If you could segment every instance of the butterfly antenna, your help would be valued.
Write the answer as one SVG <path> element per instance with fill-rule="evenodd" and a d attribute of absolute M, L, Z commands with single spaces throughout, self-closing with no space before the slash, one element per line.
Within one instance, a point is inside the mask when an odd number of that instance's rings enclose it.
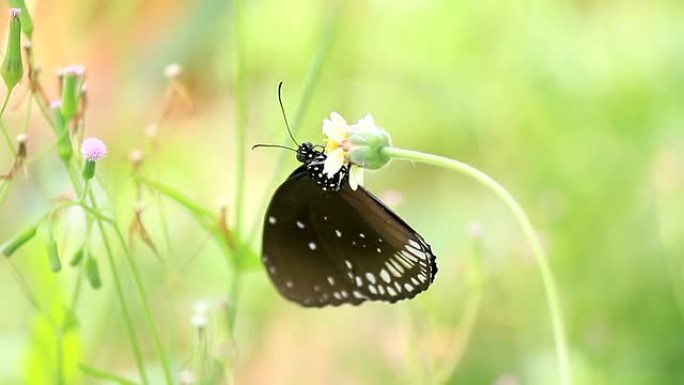
<path fill-rule="evenodd" d="M 279 103 L 281 110 L 285 123 L 288 133 L 290 137 L 297 146 L 299 146 L 299 144 L 294 137 L 289 125 L 285 111 L 283 104 L 281 95 L 281 91 L 283 83 L 283 81 L 280 81 L 278 88 L 278 95 Z"/>
<path fill-rule="evenodd" d="M 252 151 L 253 150 L 257 148 L 277 148 L 286 149 L 292 151 L 297 152 L 297 150 L 283 145 L 271 144 L 257 144 L 251 147 Z"/>

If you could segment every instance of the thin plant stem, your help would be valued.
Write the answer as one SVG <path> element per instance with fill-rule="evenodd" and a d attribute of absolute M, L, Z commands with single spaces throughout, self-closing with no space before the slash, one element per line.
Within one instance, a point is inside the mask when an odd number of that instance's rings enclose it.
<path fill-rule="evenodd" d="M 128 307 L 125 299 L 121 282 L 114 259 L 113 251 L 104 227 L 104 223 L 100 218 L 96 218 L 96 223 L 103 242 L 114 281 L 116 293 L 120 304 L 125 325 L 133 348 L 135 361 L 143 384 L 149 384 L 146 373 L 144 363 L 140 346 L 128 311 Z"/>
<path fill-rule="evenodd" d="M 246 169 L 247 125 L 247 109 L 245 87 L 244 44 L 243 16 L 244 8 L 244 0 L 235 0 L 233 4 L 234 46 L 235 88 L 236 129 L 235 176 L 235 230 L 239 237 L 241 237 L 242 231 L 242 220 L 244 208 L 245 177 Z"/>
<path fill-rule="evenodd" d="M 521 206 L 504 187 L 483 172 L 465 163 L 437 155 L 423 153 L 415 151 L 391 147 L 386 147 L 382 149 L 383 154 L 394 159 L 413 161 L 444 168 L 470 176 L 493 192 L 496 196 L 500 198 L 512 212 L 519 223 L 535 257 L 540 271 L 548 307 L 553 335 L 561 385 L 571 385 L 571 376 L 567 342 L 565 329 L 560 302 L 555 280 L 547 257 L 531 223 Z"/>
<path fill-rule="evenodd" d="M 9 148 L 10 152 L 14 155 L 16 154 L 12 140 L 2 119 L 5 110 L 8 104 L 11 93 L 11 88 L 7 93 L 4 99 L 2 106 L 0 110 L 0 126 L 2 130 L 2 133 Z"/>
<path fill-rule="evenodd" d="M 113 374 L 94 368 L 81 364 L 79 364 L 79 369 L 84 373 L 94 378 L 107 381 L 116 383 L 120 385 L 137 385 L 136 383 L 123 378 Z"/>
<path fill-rule="evenodd" d="M 30 95 L 27 102 L 26 114 L 25 116 L 23 128 L 22 132 L 25 134 L 27 133 L 32 111 L 33 99 L 34 98 Z"/>
<path fill-rule="evenodd" d="M 153 341 L 161 362 L 166 382 L 170 385 L 173 385 L 173 378 L 169 362 L 161 343 L 160 335 L 155 321 L 153 317 L 147 296 L 144 289 L 139 271 L 136 264 L 125 243 L 126 242 L 121 232 L 118 228 L 115 228 L 115 232 L 121 244 L 134 280 L 135 285 L 141 300 L 148 325 L 152 333 Z"/>
<path fill-rule="evenodd" d="M 336 0 L 333 5 L 331 13 L 327 21 L 319 42 L 318 47 L 308 72 L 307 79 L 292 122 L 290 126 L 292 134 L 296 136 L 308 109 L 323 68 L 338 31 L 342 13 L 342 9 L 344 2 Z M 271 193 L 275 184 L 279 182 L 279 176 L 286 164 L 285 157 L 291 155 L 289 152 L 282 152 L 278 156 L 274 170 L 269 180 L 271 181 L 269 187 L 265 191 L 264 195 L 260 201 L 266 202 Z M 256 219 L 251 227 L 250 232 L 250 237 L 254 237 L 258 232 L 258 227 L 261 223 L 260 217 Z M 289 134 L 285 134 L 282 143 L 286 144 L 291 141 Z"/>
<path fill-rule="evenodd" d="M 7 179 L 0 179 L 0 204 L 2 204 L 2 203 L 6 197 L 10 186 L 11 180 Z"/>
<path fill-rule="evenodd" d="M 315 89 L 322 72 L 323 66 L 328 56 L 331 47 L 337 33 L 341 17 L 343 2 L 338 0 L 333 4 L 331 13 L 326 22 L 325 28 L 322 34 L 318 49 L 313 59 L 301 98 L 293 119 L 291 127 L 293 134 L 296 134 L 300 128 L 305 115 L 307 111 Z M 289 136 L 285 141 L 289 140 Z"/>
<path fill-rule="evenodd" d="M 82 260 L 78 265 L 78 274 L 77 279 L 74 290 L 72 296 L 70 307 L 70 313 L 75 314 L 79 302 L 85 267 L 85 264 Z M 89 253 L 90 238 L 91 230 L 92 232 L 93 218 L 90 216 L 86 216 L 86 227 L 84 237 L 84 242 L 82 251 L 87 257 L 87 253 Z"/>
<path fill-rule="evenodd" d="M 141 348 L 134 329 L 128 309 L 121 282 L 117 269 L 112 248 L 103 223 L 114 223 L 106 220 L 95 210 L 89 208 L 82 202 L 77 202 L 83 209 L 94 217 L 106 252 L 108 261 L 114 282 L 116 295 L 120 305 L 125 326 L 133 349 L 135 362 L 142 381 L 145 385 L 149 384 L 146 372 Z M 65 165 L 74 189 L 79 197 L 83 196 L 83 190 L 80 185 L 80 181 L 76 172 L 66 161 Z M 96 203 L 93 198 L 93 204 Z"/>
<path fill-rule="evenodd" d="M 158 329 L 150 308 L 149 301 L 143 285 L 139 270 L 128 248 L 125 240 L 121 232 L 114 222 L 109 222 L 120 244 L 126 258 L 126 261 L 134 281 L 134 285 L 137 291 L 141 301 L 145 318 L 152 335 L 153 342 L 161 363 L 167 385 L 173 385 L 173 379 L 169 363 L 164 350 L 162 346 Z M 95 197 L 91 189 L 88 195 L 92 208 L 97 209 Z M 103 237 L 105 236 L 103 232 Z"/>

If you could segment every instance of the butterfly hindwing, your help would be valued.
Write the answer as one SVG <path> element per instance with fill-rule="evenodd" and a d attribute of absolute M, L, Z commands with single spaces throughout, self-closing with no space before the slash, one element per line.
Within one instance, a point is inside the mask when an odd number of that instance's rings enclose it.
<path fill-rule="evenodd" d="M 279 187 L 271 201 L 265 218 L 263 240 L 263 260 L 276 287 L 286 298 L 305 306 L 319 306 L 362 303 L 366 300 L 396 301 L 411 298 L 429 287 L 436 272 L 435 257 L 426 242 L 400 218 L 370 193 L 361 187 L 354 192 L 346 182 L 339 191 L 323 191 L 308 174 L 305 166 L 301 166 Z"/>

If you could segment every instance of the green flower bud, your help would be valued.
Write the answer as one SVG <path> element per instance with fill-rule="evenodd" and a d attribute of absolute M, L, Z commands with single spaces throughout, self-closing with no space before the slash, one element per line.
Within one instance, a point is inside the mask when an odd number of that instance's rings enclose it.
<path fill-rule="evenodd" d="M 57 145 L 60 158 L 66 162 L 68 162 L 73 155 L 73 149 L 67 124 L 61 112 L 62 103 L 59 101 L 54 101 L 50 104 L 52 109 L 54 118 L 57 138 Z"/>
<path fill-rule="evenodd" d="M 31 226 L 4 243 L 0 247 L 0 252 L 7 257 L 9 257 L 17 250 L 22 246 L 33 238 L 36 234 L 37 230 L 37 226 Z"/>
<path fill-rule="evenodd" d="M 23 75 L 23 70 L 21 44 L 21 23 L 20 18 L 21 10 L 18 8 L 10 8 L 10 13 L 9 32 L 7 40 L 7 46 L 4 59 L 0 69 L 0 73 L 9 91 L 11 91 L 21 79 Z"/>
<path fill-rule="evenodd" d="M 385 165 L 390 160 L 390 156 L 384 155 L 382 149 L 390 146 L 390 136 L 383 128 L 376 126 L 372 116 L 369 114 L 348 130 L 350 149 L 347 155 L 350 162 L 366 169 L 377 169 Z"/>
<path fill-rule="evenodd" d="M 83 171 L 82 175 L 84 180 L 89 180 L 93 178 L 95 173 L 96 162 L 94 161 L 86 160 L 83 170 Z"/>
<path fill-rule="evenodd" d="M 90 284 L 93 289 L 97 289 L 101 288 L 102 284 L 98 266 L 97 261 L 93 258 L 89 256 L 86 261 L 85 270 L 86 268 L 86 276 Z"/>
<path fill-rule="evenodd" d="M 28 10 L 26 4 L 24 0 L 9 0 L 9 4 L 11 8 L 17 8 L 21 10 L 20 18 L 21 24 L 21 28 L 25 35 L 30 39 L 31 39 L 34 27 L 32 21 L 32 19 Z"/>
<path fill-rule="evenodd" d="M 61 261 L 59 257 L 58 249 L 56 241 L 53 239 L 49 239 L 47 243 L 47 249 L 48 259 L 51 271 L 55 272 L 59 272 L 62 268 Z"/>
<path fill-rule="evenodd" d="M 61 75 L 62 83 L 62 89 L 61 110 L 64 120 L 68 122 L 77 114 L 80 102 L 84 71 L 83 67 L 77 66 L 69 66 L 63 70 Z"/>
<path fill-rule="evenodd" d="M 74 254 L 69 263 L 71 267 L 73 267 L 79 264 L 83 258 L 85 253 L 84 247 L 82 245 Z"/>

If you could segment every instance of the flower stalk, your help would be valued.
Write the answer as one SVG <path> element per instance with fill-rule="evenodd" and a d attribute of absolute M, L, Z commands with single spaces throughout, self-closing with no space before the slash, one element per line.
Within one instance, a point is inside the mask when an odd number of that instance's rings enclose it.
<path fill-rule="evenodd" d="M 561 385 L 568 385 L 572 384 L 568 349 L 565 328 L 557 287 L 549 262 L 541 243 L 529 219 L 520 205 L 507 190 L 492 178 L 474 167 L 459 161 L 436 155 L 430 154 L 388 146 L 381 149 L 382 153 L 392 159 L 404 160 L 423 163 L 455 171 L 473 178 L 493 192 L 509 208 L 520 225 L 536 259 L 541 275 L 551 322 L 551 327 L 555 344 L 555 348 Z"/>

